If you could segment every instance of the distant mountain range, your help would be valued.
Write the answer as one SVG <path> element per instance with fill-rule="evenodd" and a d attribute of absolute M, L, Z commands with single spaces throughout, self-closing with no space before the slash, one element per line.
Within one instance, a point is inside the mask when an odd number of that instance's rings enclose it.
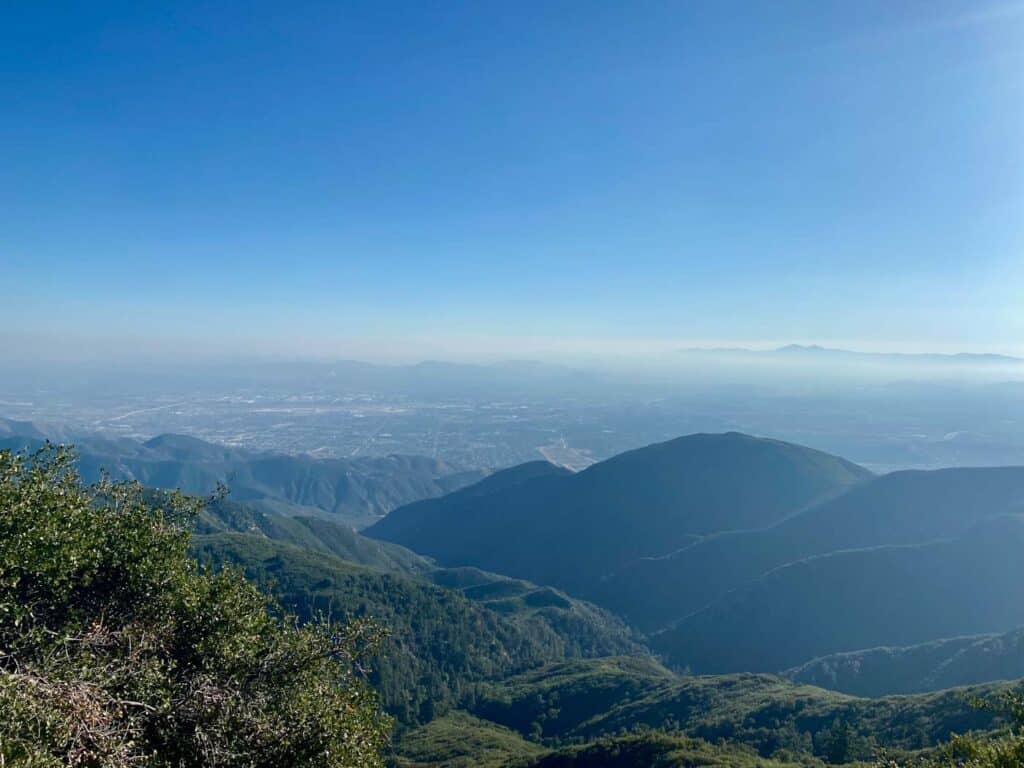
<path fill-rule="evenodd" d="M 86 481 L 94 481 L 105 470 L 115 479 L 136 480 L 146 486 L 181 490 L 196 494 L 209 494 L 221 483 L 229 487 L 231 498 L 267 511 L 328 517 L 357 528 L 369 525 L 399 505 L 457 490 L 486 476 L 486 471 L 465 469 L 428 457 L 395 455 L 381 458 L 322 459 L 306 456 L 253 451 L 213 444 L 185 435 L 161 435 L 147 441 L 76 434 L 41 429 L 30 423 L 0 419 L 0 448 L 34 449 L 50 438 L 56 442 L 73 442 L 79 454 L 79 469 Z"/>
<path fill-rule="evenodd" d="M 731 358 L 735 360 L 795 361 L 810 363 L 866 363 L 933 364 L 961 365 L 965 364 L 1002 365 L 1024 365 L 1024 358 L 1001 354 L 979 353 L 909 353 L 887 352 L 863 352 L 813 345 L 791 344 L 772 349 L 760 350 L 739 347 L 701 348 L 688 348 L 677 351 L 682 356 Z"/>

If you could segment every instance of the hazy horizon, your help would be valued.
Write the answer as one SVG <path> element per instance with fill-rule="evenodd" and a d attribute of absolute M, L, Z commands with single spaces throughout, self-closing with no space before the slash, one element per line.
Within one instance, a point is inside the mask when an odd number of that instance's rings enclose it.
<path fill-rule="evenodd" d="M 670 361 L 685 352 L 771 352 L 792 346 L 870 355 L 941 356 L 992 356 L 1024 358 L 1024 345 L 985 345 L 873 343 L 858 340 L 776 339 L 637 339 L 464 337 L 441 339 L 416 337 L 312 342 L 302 336 L 274 339 L 239 338 L 218 340 L 166 337 L 49 335 L 0 333 L 0 364 L 142 364 L 153 362 L 194 365 L 258 362 L 363 362 L 381 365 L 409 365 L 431 361 L 486 365 L 517 361 L 576 366 L 639 365 Z"/>

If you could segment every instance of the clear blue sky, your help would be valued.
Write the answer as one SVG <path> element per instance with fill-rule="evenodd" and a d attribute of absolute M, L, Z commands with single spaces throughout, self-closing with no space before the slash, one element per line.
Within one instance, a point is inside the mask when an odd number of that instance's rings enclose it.
<path fill-rule="evenodd" d="M 631 2 L 66 2 L 5 2 L 0 30 L 0 341 L 15 355 L 49 347 L 71 353 L 137 344 L 184 351 L 229 349 L 363 356 L 513 356 L 573 346 L 597 350 L 677 344 L 818 342 L 876 348 L 1024 351 L 1024 2 L 934 0 Z"/>

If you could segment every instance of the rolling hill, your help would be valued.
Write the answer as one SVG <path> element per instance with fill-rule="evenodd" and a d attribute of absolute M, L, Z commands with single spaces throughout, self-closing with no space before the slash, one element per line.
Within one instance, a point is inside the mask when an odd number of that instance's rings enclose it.
<path fill-rule="evenodd" d="M 573 475 L 538 467 L 517 469 L 489 488 L 488 481 L 439 499 L 401 507 L 364 532 L 369 536 L 398 543 L 447 565 L 469 565 L 585 593 L 598 579 L 640 557 L 664 555 L 690 545 L 700 536 L 722 531 L 767 526 L 868 479 L 871 473 L 844 460 L 800 446 L 735 433 L 693 435 L 627 452 Z"/>
<path fill-rule="evenodd" d="M 161 435 L 144 442 L 91 436 L 75 436 L 80 471 L 87 482 L 97 479 L 103 469 L 119 480 L 136 480 L 148 487 L 178 489 L 195 494 L 209 494 L 222 482 L 230 488 L 232 499 L 267 511 L 328 517 L 358 528 L 372 523 L 396 507 L 424 498 L 442 495 L 484 478 L 487 472 L 456 467 L 442 461 L 418 456 L 391 456 L 382 458 L 320 459 L 307 456 L 260 452 L 218 445 L 183 435 Z M 5 431 L 0 432 L 0 448 L 33 449 L 40 446 L 47 435 L 26 422 L 5 421 Z"/>
<path fill-rule="evenodd" d="M 398 545 L 370 539 L 340 524 L 319 518 L 282 516 L 263 512 L 221 499 L 208 504 L 195 523 L 193 530 L 202 536 L 243 533 L 256 538 L 324 555 L 380 572 L 408 577 L 458 593 L 497 614 L 519 620 L 528 616 L 541 619 L 560 636 L 564 654 L 571 656 L 591 656 L 602 652 L 615 653 L 627 649 L 642 652 L 641 646 L 633 641 L 631 634 L 621 622 L 596 606 L 574 599 L 555 589 L 469 567 L 444 568 Z"/>
<path fill-rule="evenodd" d="M 642 652 L 623 623 L 605 612 L 550 589 L 479 572 L 445 571 L 428 572 L 419 577 L 380 569 L 381 555 L 372 551 L 377 542 L 368 542 L 364 553 L 371 553 L 375 568 L 344 561 L 323 552 L 311 551 L 255 533 L 220 533 L 194 536 L 193 548 L 198 560 L 221 567 L 229 565 L 241 568 L 249 579 L 279 598 L 283 605 L 304 620 L 323 613 L 337 618 L 372 617 L 390 632 L 371 679 L 389 709 L 403 723 L 426 722 L 450 709 L 472 691 L 475 684 L 558 659 Z"/>
<path fill-rule="evenodd" d="M 396 764 L 397 768 L 628 768 L 694 768 L 698 766 L 725 768 L 796 768 L 806 764 L 806 755 L 802 762 L 781 762 L 765 759 L 749 746 L 726 743 L 713 743 L 672 733 L 652 731 L 604 737 L 582 744 L 549 749 L 511 730 L 461 712 L 453 712 L 413 731 L 401 739 Z"/>
<path fill-rule="evenodd" d="M 415 576 L 429 574 L 437 567 L 428 560 L 398 545 L 372 540 L 362 536 L 344 524 L 317 517 L 296 516 L 292 517 L 263 511 L 225 499 L 215 499 L 207 504 L 193 524 L 194 533 L 204 535 L 227 533 L 242 533 L 249 534 L 317 553 L 330 555 L 346 562 L 386 572 Z"/>
<path fill-rule="evenodd" d="M 533 741 L 553 745 L 579 743 L 649 728 L 712 742 L 746 746 L 758 756 L 815 765 L 814 757 L 837 763 L 874 758 L 878 747 L 915 750 L 946 740 L 950 733 L 990 727 L 998 715 L 971 707 L 971 698 L 990 698 L 1006 688 L 998 684 L 924 694 L 873 699 L 858 698 L 764 674 L 735 674 L 711 676 L 675 676 L 649 659 L 603 658 L 556 662 L 481 686 L 468 712 L 482 722 L 492 723 Z M 836 734 L 844 734 L 843 754 L 837 754 Z M 723 765 L 743 764 L 724 761 Z"/>

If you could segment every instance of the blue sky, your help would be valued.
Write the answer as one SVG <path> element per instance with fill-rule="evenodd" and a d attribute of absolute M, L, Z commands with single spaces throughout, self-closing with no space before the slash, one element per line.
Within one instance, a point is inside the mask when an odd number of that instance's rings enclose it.
<path fill-rule="evenodd" d="M 10 355 L 252 352 L 378 358 L 542 356 L 659 349 L 694 344 L 817 342 L 869 349 L 1024 350 L 1024 3 L 938 0 L 468 3 L 97 2 L 6 2 L 0 33 L 0 339 Z"/>

